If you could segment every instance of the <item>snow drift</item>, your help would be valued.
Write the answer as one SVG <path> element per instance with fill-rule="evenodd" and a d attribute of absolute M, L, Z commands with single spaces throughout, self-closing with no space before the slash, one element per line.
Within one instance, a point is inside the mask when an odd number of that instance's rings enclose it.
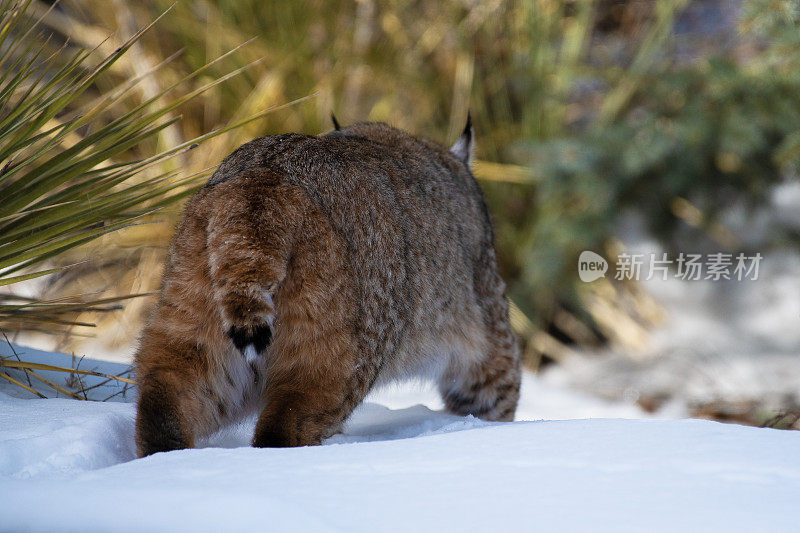
<path fill-rule="evenodd" d="M 790 530 L 796 527 L 795 507 L 800 498 L 800 433 L 691 420 L 586 419 L 494 423 L 449 415 L 421 405 L 393 409 L 373 402 L 383 398 L 378 394 L 358 409 L 344 431 L 317 447 L 286 449 L 254 449 L 247 446 L 252 429 L 251 420 L 221 432 L 201 443 L 203 448 L 159 454 L 136 460 L 133 439 L 134 406 L 130 401 L 98 403 L 63 399 L 26 399 L 5 385 L 0 393 L 0 530 L 163 531 L 213 531 L 246 529 L 308 531 L 695 530 Z M 537 397 L 554 412 L 563 401 L 570 416 L 579 416 L 580 402 L 563 391 L 552 391 L 527 375 L 521 415 L 528 419 Z M 626 416 L 638 415 L 630 406 L 601 405 L 599 409 Z M 411 393 L 407 390 L 391 401 L 407 404 Z M 426 393 L 418 397 L 431 404 L 434 398 Z"/>

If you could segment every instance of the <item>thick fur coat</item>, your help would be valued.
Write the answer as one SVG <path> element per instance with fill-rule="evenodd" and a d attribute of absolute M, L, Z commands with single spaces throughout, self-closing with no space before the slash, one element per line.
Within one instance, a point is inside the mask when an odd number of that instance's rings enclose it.
<path fill-rule="evenodd" d="M 195 439 L 253 412 L 259 413 L 253 444 L 260 447 L 314 445 L 337 431 L 374 385 L 417 376 L 436 380 L 448 411 L 493 420 L 512 420 L 520 391 L 520 356 L 509 322 L 504 283 L 498 274 L 491 221 L 481 189 L 469 170 L 473 136 L 470 126 L 451 150 L 380 123 L 361 123 L 320 136 L 291 134 L 263 137 L 243 145 L 224 160 L 205 187 L 189 201 L 172 243 L 159 299 L 142 334 L 136 360 L 139 395 L 136 436 L 139 455 L 193 446 Z"/>

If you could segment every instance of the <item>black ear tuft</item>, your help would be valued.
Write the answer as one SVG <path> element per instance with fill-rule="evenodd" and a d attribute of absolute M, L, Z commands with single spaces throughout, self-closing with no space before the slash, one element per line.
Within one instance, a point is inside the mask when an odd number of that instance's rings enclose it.
<path fill-rule="evenodd" d="M 468 112 L 466 124 L 462 134 L 450 149 L 451 152 L 462 161 L 470 167 L 474 156 L 474 138 L 472 125 L 471 114 Z"/>
<path fill-rule="evenodd" d="M 331 119 L 335 130 L 338 131 L 341 129 L 340 125 L 332 111 L 331 114 Z"/>

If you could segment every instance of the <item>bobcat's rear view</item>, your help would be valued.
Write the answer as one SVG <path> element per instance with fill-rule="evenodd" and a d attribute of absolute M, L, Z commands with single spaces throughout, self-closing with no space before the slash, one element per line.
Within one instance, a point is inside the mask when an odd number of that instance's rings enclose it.
<path fill-rule="evenodd" d="M 260 412 L 252 445 L 262 447 L 314 445 L 336 432 L 373 386 L 400 379 L 425 376 L 436 380 L 448 411 L 493 420 L 512 420 L 519 395 L 520 365 L 518 349 L 508 322 L 508 304 L 497 268 L 491 223 L 482 192 L 470 171 L 472 131 L 470 125 L 450 150 L 382 124 L 363 122 L 319 137 L 291 134 L 264 137 L 245 144 L 226 158 L 207 184 L 188 203 L 170 249 L 159 300 L 143 333 L 136 357 L 139 392 L 136 438 L 140 455 L 194 446 L 195 439 L 253 412 Z"/>

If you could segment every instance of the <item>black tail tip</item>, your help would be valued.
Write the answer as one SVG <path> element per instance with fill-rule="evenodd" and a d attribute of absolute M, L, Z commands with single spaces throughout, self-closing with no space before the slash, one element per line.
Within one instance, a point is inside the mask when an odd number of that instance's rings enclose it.
<path fill-rule="evenodd" d="M 342 128 L 341 127 L 338 121 L 333 112 L 331 112 L 330 117 L 333 124 L 335 130 L 338 131 Z"/>

